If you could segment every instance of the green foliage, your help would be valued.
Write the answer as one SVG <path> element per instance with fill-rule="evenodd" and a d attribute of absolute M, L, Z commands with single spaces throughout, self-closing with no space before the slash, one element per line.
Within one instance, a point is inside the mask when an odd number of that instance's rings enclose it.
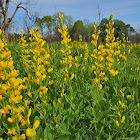
<path fill-rule="evenodd" d="M 57 99 L 60 97 L 60 88 L 59 86 L 61 82 L 61 63 L 57 60 L 61 58 L 60 47 L 60 43 L 52 43 L 50 49 L 50 50 L 55 49 L 56 53 L 57 52 L 50 65 L 52 65 L 54 69 L 54 72 L 51 79 L 55 79 L 57 82 L 56 84 L 49 87 L 48 105 L 46 107 L 42 104 L 39 106 L 34 108 L 30 118 L 32 125 L 35 120 L 40 120 L 41 123 L 39 128 L 37 130 L 37 134 L 35 140 L 41 138 L 50 140 L 54 139 L 63 140 L 76 139 L 74 140 L 87 139 L 116 139 L 117 136 L 120 139 L 139 139 L 139 133 L 140 129 L 139 125 L 140 119 L 140 106 L 139 102 L 140 98 L 139 94 L 140 92 L 140 88 L 136 84 L 137 67 L 133 60 L 134 54 L 137 62 L 139 55 L 135 51 L 139 51 L 134 49 L 131 54 L 128 63 L 121 67 L 120 74 L 115 78 L 111 78 L 104 86 L 99 96 L 99 105 L 97 100 L 96 87 L 92 83 L 92 77 L 94 77 L 93 73 L 92 73 L 90 61 L 86 64 L 77 54 L 73 53 L 73 57 L 77 56 L 80 64 L 82 65 L 77 68 L 75 66 L 75 59 L 73 62 L 73 67 L 69 70 L 76 75 L 72 81 L 66 81 L 65 86 L 65 92 L 64 97 L 62 101 L 61 116 L 61 122 L 59 122 L 59 114 L 60 106 Z M 114 122 L 117 117 L 116 110 L 118 104 L 119 96 L 119 92 L 118 94 L 120 88 L 125 88 L 125 91 L 126 110 L 123 112 L 126 117 L 125 121 L 122 125 L 118 134 L 117 133 L 117 128 Z M 13 48 L 13 45 L 9 45 L 9 49 L 11 50 L 14 62 L 15 68 L 20 70 L 20 76 L 26 75 L 22 66 L 22 61 L 16 61 L 21 59 L 19 54 L 20 50 L 16 42 Z M 26 93 L 23 94 L 24 98 L 28 99 L 31 103 L 35 104 L 38 100 L 38 91 L 35 91 L 33 98 L 29 97 Z M 76 44 L 73 44 L 72 52 L 76 52 Z M 3 125 L 6 128 L 8 128 L 5 118 Z M 126 96 L 131 94 L 132 98 L 128 99 L 127 100 Z M 4 131 L 1 125 L 0 133 L 1 135 Z M 36 89 L 36 85 L 32 85 L 32 89 Z M 43 105 L 45 108 L 46 112 L 42 111 Z M 84 55 L 84 51 L 82 49 L 80 53 Z M 82 66 L 84 66 L 85 70 L 82 70 Z M 92 48 L 90 52 L 92 54 Z M 88 45 L 91 46 L 90 42 Z M 11 139 L 11 137 L 8 138 Z"/>

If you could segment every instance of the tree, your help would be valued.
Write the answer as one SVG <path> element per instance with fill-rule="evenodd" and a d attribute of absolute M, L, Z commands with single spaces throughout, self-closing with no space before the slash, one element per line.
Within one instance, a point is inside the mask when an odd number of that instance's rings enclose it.
<path fill-rule="evenodd" d="M 107 18 L 103 18 L 100 23 L 100 27 L 101 33 L 100 35 L 101 41 L 105 43 L 106 31 L 105 33 L 106 25 L 107 23 L 108 25 L 109 21 Z"/>
<path fill-rule="evenodd" d="M 43 36 L 44 35 L 43 31 L 45 27 L 45 22 L 44 18 L 41 18 L 37 17 L 35 21 L 35 23 L 39 28 L 40 26 L 41 35 Z"/>
<path fill-rule="evenodd" d="M 11 2 L 11 0 L 0 0 L 0 12 L 2 23 L 0 28 L 3 29 L 4 33 L 5 31 L 5 37 L 7 41 L 9 40 L 8 33 L 8 29 L 11 22 L 15 16 L 19 8 L 21 8 L 25 10 L 27 13 L 28 11 L 27 10 L 23 5 L 28 3 L 29 1 L 28 0 L 24 1 L 24 2 L 23 4 L 22 0 L 20 0 L 16 6 L 16 7 L 11 17 L 8 17 L 9 12 L 8 9 Z"/>
<path fill-rule="evenodd" d="M 127 24 L 125 28 L 126 28 L 126 33 L 127 37 L 128 35 L 132 35 L 130 34 L 135 32 L 135 29 L 134 28 L 129 25 L 131 24 Z"/>
<path fill-rule="evenodd" d="M 48 35 L 48 36 L 51 43 L 52 36 L 52 32 L 55 27 L 55 18 L 54 20 L 52 16 L 45 16 L 41 18 L 37 17 L 35 21 L 35 24 L 40 27 L 41 33 L 43 37 L 44 35 L 44 30 L 47 29 Z"/>
<path fill-rule="evenodd" d="M 83 23 L 83 21 L 79 20 L 77 20 L 74 24 L 71 30 L 72 31 L 71 34 L 72 39 L 77 40 L 79 40 L 79 35 L 82 35 L 85 41 L 85 36 L 87 32 L 86 28 Z"/>
<path fill-rule="evenodd" d="M 126 36 L 127 37 L 133 33 L 135 31 L 133 27 L 129 26 L 131 25 L 129 24 L 126 25 L 122 20 L 114 19 L 113 22 L 114 20 L 114 25 L 113 26 L 115 29 L 114 34 L 115 38 L 119 38 L 121 41 L 122 37 L 122 33 L 124 33 Z M 100 24 L 101 33 L 100 36 L 103 42 L 105 43 L 105 38 L 106 34 L 105 30 L 106 28 L 106 24 L 110 23 L 108 22 L 110 21 L 106 18 L 103 18 Z"/>
<path fill-rule="evenodd" d="M 114 25 L 113 26 L 115 29 L 114 34 L 115 32 L 115 38 L 123 39 L 122 38 L 122 33 L 125 33 L 126 29 L 126 27 L 125 23 L 121 20 L 115 19 L 114 21 Z"/>
<path fill-rule="evenodd" d="M 85 35 L 85 41 L 90 42 L 92 38 L 93 30 L 93 26 L 94 24 L 87 19 L 85 19 L 84 18 L 83 23 L 86 29 L 87 33 Z"/>
<path fill-rule="evenodd" d="M 51 44 L 52 38 L 52 31 L 54 30 L 55 26 L 55 19 L 52 18 L 52 16 L 45 16 L 45 21 L 48 32 L 48 36 Z"/>

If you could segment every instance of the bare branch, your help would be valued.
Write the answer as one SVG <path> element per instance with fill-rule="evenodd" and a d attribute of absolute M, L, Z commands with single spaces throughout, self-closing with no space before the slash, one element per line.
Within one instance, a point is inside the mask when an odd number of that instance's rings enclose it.
<path fill-rule="evenodd" d="M 6 0 L 6 4 L 5 11 L 9 10 L 8 9 L 8 6 L 10 1 L 8 0 Z"/>
<path fill-rule="evenodd" d="M 3 16 L 5 13 L 5 11 L 3 6 L 3 2 L 4 1 L 0 0 L 0 8 L 2 11 Z"/>
<path fill-rule="evenodd" d="M 15 15 L 18 9 L 21 8 L 24 10 L 25 10 L 25 11 L 27 14 L 30 20 L 30 16 L 29 16 L 27 8 L 26 8 L 22 6 L 19 6 L 23 3 L 20 2 L 17 6 L 11 18 L 9 18 L 9 24 L 11 22 Z"/>
<path fill-rule="evenodd" d="M 21 1 L 17 6 L 12 16 L 9 20 L 9 24 L 11 22 L 14 17 L 16 13 L 19 8 L 20 4 L 21 6 Z"/>

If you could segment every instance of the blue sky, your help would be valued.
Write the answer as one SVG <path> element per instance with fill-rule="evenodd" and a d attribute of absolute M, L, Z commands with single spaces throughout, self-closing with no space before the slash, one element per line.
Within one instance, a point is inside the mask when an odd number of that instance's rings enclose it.
<path fill-rule="evenodd" d="M 114 15 L 114 19 L 119 19 L 123 21 L 127 24 L 129 24 L 133 27 L 140 32 L 140 0 L 38 0 L 35 10 L 38 11 L 38 16 L 40 16 L 40 17 L 48 15 L 52 15 L 56 12 L 62 11 L 63 12 L 67 15 L 71 15 L 74 19 L 76 22 L 76 20 L 80 20 L 89 19 L 91 22 L 98 21 L 98 5 L 101 12 L 101 19 L 104 18 L 108 18 L 111 13 Z M 21 16 L 23 12 L 22 10 L 18 12 L 15 18 L 15 20 L 21 17 Z M 16 1 L 18 0 L 14 0 Z"/>

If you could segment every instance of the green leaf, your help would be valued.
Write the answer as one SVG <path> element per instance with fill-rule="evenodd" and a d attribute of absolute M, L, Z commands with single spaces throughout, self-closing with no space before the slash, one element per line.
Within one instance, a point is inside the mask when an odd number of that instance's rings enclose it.
<path fill-rule="evenodd" d="M 3 122 L 3 126 L 7 129 L 9 129 L 6 123 Z"/>
<path fill-rule="evenodd" d="M 69 138 L 70 134 L 63 134 L 65 135 L 60 135 L 58 138 L 58 140 L 69 140 Z"/>
<path fill-rule="evenodd" d="M 71 105 L 72 109 L 76 110 L 75 109 L 75 104 L 71 102 L 71 101 L 67 95 L 65 93 L 64 96 L 67 102 Z"/>
<path fill-rule="evenodd" d="M 61 123 L 60 126 L 61 133 L 66 133 L 67 131 L 66 124 L 65 123 Z"/>
<path fill-rule="evenodd" d="M 87 129 L 86 132 L 94 137 L 98 135 L 97 133 L 89 129 Z"/>
<path fill-rule="evenodd" d="M 24 95 L 25 99 L 32 101 L 32 99 L 26 92 Z"/>
<path fill-rule="evenodd" d="M 5 130 L 4 129 L 0 129 L 0 137 L 4 132 Z"/>
<path fill-rule="evenodd" d="M 10 135 L 7 140 L 12 140 L 12 136 Z"/>
<path fill-rule="evenodd" d="M 101 120 L 104 118 L 105 118 L 105 117 L 108 113 L 109 111 L 107 109 L 106 111 L 102 111 L 98 113 L 97 114 L 98 119 Z"/>
<path fill-rule="evenodd" d="M 59 134 L 57 130 L 58 129 L 52 129 L 49 131 L 52 135 L 57 136 L 59 136 Z"/>
<path fill-rule="evenodd" d="M 42 134 L 43 134 L 41 126 L 37 131 L 36 139 L 39 140 L 41 137 L 42 139 Z"/>

